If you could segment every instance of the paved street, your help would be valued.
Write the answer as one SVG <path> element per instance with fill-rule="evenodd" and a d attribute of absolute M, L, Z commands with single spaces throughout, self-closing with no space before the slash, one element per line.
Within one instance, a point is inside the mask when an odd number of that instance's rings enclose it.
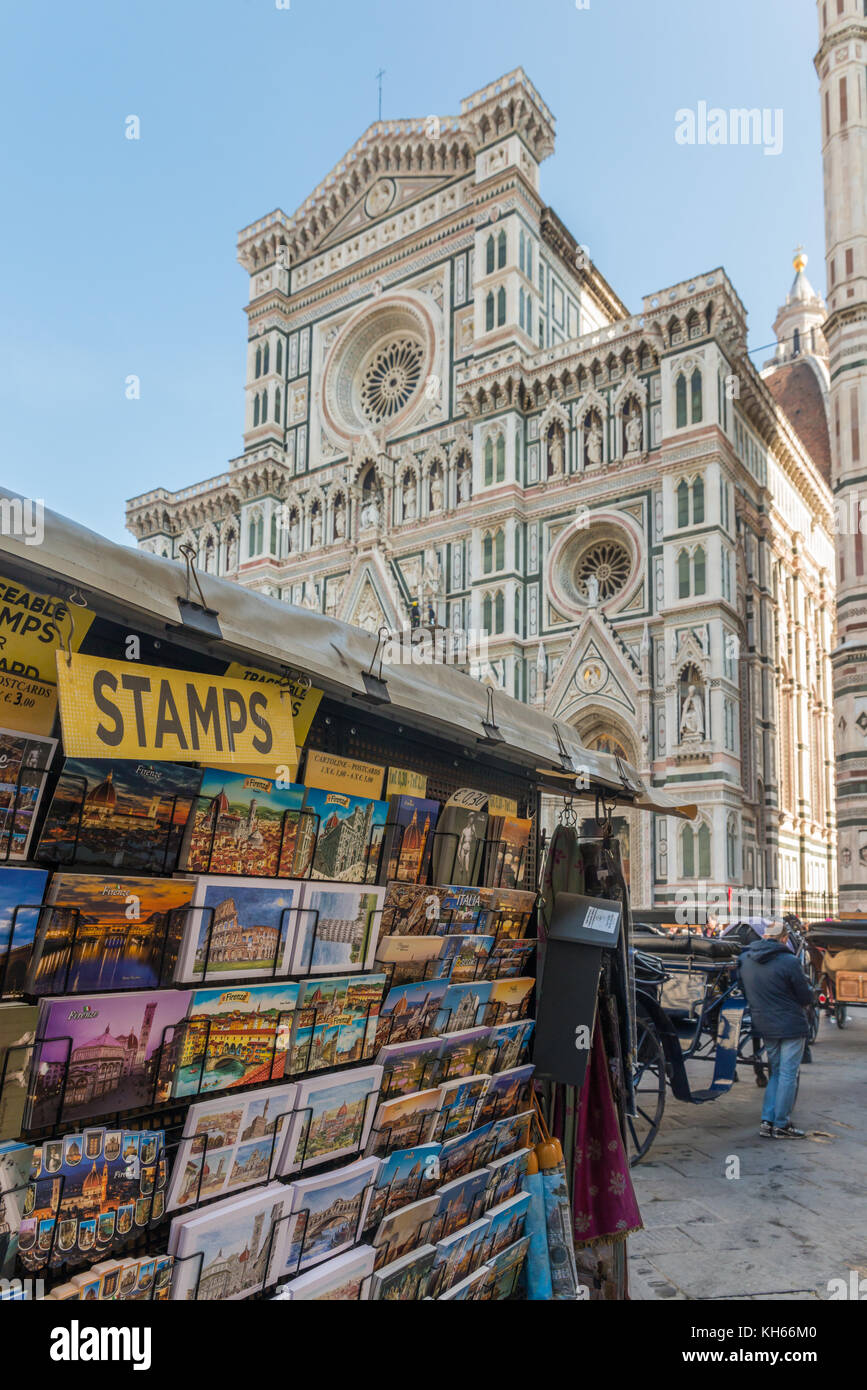
<path fill-rule="evenodd" d="M 761 1096 L 750 1071 L 739 1070 L 742 1078 L 725 1098 L 702 1106 L 674 1101 L 669 1090 L 661 1131 L 647 1158 L 632 1171 L 646 1229 L 629 1240 L 632 1299 L 727 1299 L 776 1297 L 795 1300 L 828 1299 L 828 1280 L 848 1277 L 852 1268 L 867 1276 L 867 1010 L 850 1010 L 850 1023 L 845 1032 L 823 1019 L 812 1065 L 803 1066 L 794 1122 L 814 1134 L 805 1141 L 769 1141 L 758 1138 Z M 710 1084 L 709 1064 L 689 1064 L 692 1087 Z M 730 1160 L 739 1159 L 740 1177 L 725 1176 L 737 1166 Z"/>

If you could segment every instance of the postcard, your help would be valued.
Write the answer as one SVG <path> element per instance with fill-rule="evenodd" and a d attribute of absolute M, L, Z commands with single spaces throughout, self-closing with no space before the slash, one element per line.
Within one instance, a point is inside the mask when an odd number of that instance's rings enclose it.
<path fill-rule="evenodd" d="M 171 874 L 176 868 L 186 826 L 203 776 L 199 768 L 165 762 L 151 763 L 106 759 L 66 759 L 43 827 L 36 855 L 38 861 L 60 866 L 72 866 L 137 874 Z"/>
<path fill-rule="evenodd" d="M 520 1192 L 526 1175 L 529 1158 L 533 1150 L 528 1147 L 496 1159 L 489 1163 L 487 1168 L 488 1178 L 485 1201 L 487 1207 L 495 1206 Z"/>
<path fill-rule="evenodd" d="M 396 795 L 389 800 L 385 839 L 385 848 L 383 860 L 385 879 L 410 883 L 423 883 L 427 879 L 434 841 L 434 834 L 441 807 L 438 801 L 407 795 Z"/>
<path fill-rule="evenodd" d="M 368 1295 L 370 1300 L 389 1301 L 416 1301 L 422 1298 L 436 1253 L 435 1246 L 426 1244 L 383 1266 L 373 1274 Z"/>
<path fill-rule="evenodd" d="M 490 1051 L 489 1038 L 491 1029 L 484 1027 L 461 1030 L 444 1035 L 441 1039 L 441 1048 L 440 1052 L 441 1068 L 438 1078 L 441 1082 L 447 1080 L 468 1075 L 476 1071 L 486 1069 Z"/>
<path fill-rule="evenodd" d="M 430 1289 L 438 1296 L 469 1275 L 481 1262 L 482 1243 L 488 1229 L 487 1219 L 480 1219 L 444 1238 L 436 1243 L 436 1254 L 431 1274 Z"/>
<path fill-rule="evenodd" d="M 375 973 L 352 976 L 315 978 L 301 982 L 291 1044 L 290 1074 L 297 1075 L 307 1072 L 330 1069 L 338 1065 L 370 1059 L 375 1051 L 378 1021 L 385 984 L 385 975 Z"/>
<path fill-rule="evenodd" d="M 530 1146 L 531 1131 L 535 1121 L 535 1112 L 533 1109 L 490 1122 L 486 1127 L 489 1131 L 489 1137 L 486 1147 L 486 1162 L 490 1163 L 496 1158 Z"/>
<path fill-rule="evenodd" d="M 380 1012 L 376 1038 L 377 1047 L 424 1038 L 435 1032 L 434 1024 L 440 1012 L 441 1003 L 448 987 L 448 980 L 431 980 L 412 984 L 402 984 L 389 989 Z"/>
<path fill-rule="evenodd" d="M 510 979 L 492 981 L 483 1020 L 492 1026 L 516 1021 L 525 1014 L 536 982 L 534 977 L 527 976 Z"/>
<path fill-rule="evenodd" d="M 484 1199 L 489 1176 L 487 1168 L 479 1168 L 450 1181 L 442 1186 L 437 1193 L 438 1208 L 432 1225 L 430 1239 L 435 1242 L 441 1240 L 483 1215 Z"/>
<path fill-rule="evenodd" d="M 489 1031 L 489 1044 L 492 1051 L 491 1056 L 485 1059 L 491 1073 L 498 1073 L 520 1064 L 526 1059 L 535 1025 L 535 1020 L 525 1020 L 515 1023 L 494 1025 Z"/>
<path fill-rule="evenodd" d="M 499 941 L 505 938 L 527 938 L 529 925 L 536 905 L 537 895 L 532 891 L 502 887 L 497 887 L 488 890 L 485 930 L 494 934 Z"/>
<path fill-rule="evenodd" d="M 284 1285 L 274 1297 L 278 1299 L 289 1300 L 364 1301 L 367 1297 L 368 1281 L 373 1272 L 375 1252 L 371 1246 L 364 1245 L 331 1259 Z"/>
<path fill-rule="evenodd" d="M 331 791 L 308 787 L 304 798 L 304 809 L 293 873 L 297 877 L 373 884 L 377 882 L 388 807 L 387 802 Z"/>
<path fill-rule="evenodd" d="M 436 935 L 393 935 L 379 939 L 376 955 L 376 964 L 387 973 L 391 986 L 407 982 L 414 983 L 448 974 L 448 969 L 440 965 L 440 959 L 452 938 L 444 939 Z"/>
<path fill-rule="evenodd" d="M 530 1082 L 535 1070 L 533 1063 L 501 1072 L 490 1078 L 484 1095 L 479 1106 L 478 1117 L 479 1123 L 483 1123 L 516 1113 L 522 1104 L 525 1109 L 530 1100 Z"/>
<path fill-rule="evenodd" d="M 381 935 L 417 935 L 439 934 L 443 900 L 449 892 L 449 888 L 405 883 L 394 881 L 388 883 L 383 907 Z"/>
<path fill-rule="evenodd" d="M 389 1044 L 380 1049 L 376 1059 L 383 1071 L 381 1094 L 383 1100 L 425 1089 L 429 1085 L 439 1080 L 442 1039 L 436 1037 L 418 1039 L 408 1042 Z"/>
<path fill-rule="evenodd" d="M 489 1226 L 484 1238 L 484 1260 L 488 1260 L 523 1236 L 526 1217 L 530 1202 L 530 1193 L 519 1193 L 499 1204 L 488 1209 L 485 1218 Z"/>
<path fill-rule="evenodd" d="M 438 1301 L 476 1301 L 483 1297 L 483 1293 L 488 1277 L 487 1268 L 483 1265 L 438 1295 Z"/>
<path fill-rule="evenodd" d="M 186 913 L 186 929 L 175 978 L 180 982 L 197 982 L 222 976 L 240 979 L 265 978 L 290 973 L 290 961 L 300 902 L 301 885 L 287 879 L 273 879 L 266 883 L 249 877 L 201 875 L 194 882 L 193 907 L 197 910 Z"/>
<path fill-rule="evenodd" d="M 6 865 L 0 868 L 0 994 L 7 997 L 20 995 L 23 991 L 40 923 L 40 906 L 44 899 L 48 875 L 47 870 L 24 868 Z"/>
<path fill-rule="evenodd" d="M 465 1175 L 488 1162 L 487 1152 L 490 1148 L 492 1125 L 485 1124 L 442 1145 L 439 1157 L 440 1172 L 443 1183 Z"/>
<path fill-rule="evenodd" d="M 0 1003 L 0 1075 L 4 1076 L 0 1090 L 0 1140 L 17 1139 L 22 1132 L 25 1118 L 25 1106 L 38 1018 L 38 1006 L 17 1002 Z"/>
<path fill-rule="evenodd" d="M 32 1102 L 24 1124 L 41 1128 L 160 1103 L 170 1096 L 181 1041 L 182 1027 L 192 997 L 189 990 L 165 990 L 40 999 L 37 1027 L 38 1041 L 31 1064 Z"/>
<path fill-rule="evenodd" d="M 412 1202 L 386 1215 L 380 1223 L 373 1239 L 373 1244 L 376 1251 L 376 1268 L 388 1265 L 415 1248 L 427 1242 L 429 1230 L 438 1210 L 439 1200 L 436 1194 L 426 1198 Z"/>
<path fill-rule="evenodd" d="M 366 1158 L 326 1174 L 296 1180 L 289 1189 L 293 1219 L 289 1222 L 285 1242 L 285 1254 L 281 1255 L 286 1273 L 301 1272 L 355 1245 L 364 1224 L 365 1210 L 378 1167 L 378 1159 Z"/>
<path fill-rule="evenodd" d="M 526 866 L 533 821 L 512 816 L 491 817 L 488 834 L 488 849 L 485 868 L 485 882 L 492 886 L 516 889 L 522 883 Z"/>
<path fill-rule="evenodd" d="M 374 1115 L 383 1069 L 377 1065 L 343 1073 L 325 1074 L 299 1082 L 296 1089 L 295 1109 L 280 1156 L 278 1172 L 281 1176 L 362 1151 L 366 1145 Z"/>
<path fill-rule="evenodd" d="M 44 788 L 57 744 L 57 739 L 31 736 L 10 729 L 0 729 L 0 856 L 5 860 L 27 860 L 29 853 L 33 830 Z"/>
<path fill-rule="evenodd" d="M 370 969 L 374 963 L 384 893 L 383 889 L 353 887 L 338 883 L 305 883 L 302 887 L 302 898 L 290 973 L 297 975 L 339 973 L 353 968 Z"/>
<path fill-rule="evenodd" d="M 284 1077 L 299 986 L 294 981 L 200 989 L 193 991 L 181 1038 L 177 1069 L 174 1078 L 173 1097 L 194 1096 L 210 1091 L 264 1083 Z"/>
<path fill-rule="evenodd" d="M 531 958 L 537 944 L 536 938 L 514 939 L 505 938 L 493 947 L 481 970 L 483 978 L 498 979 L 512 978 L 525 975 L 531 967 Z"/>
<path fill-rule="evenodd" d="M 395 1150 L 381 1161 L 366 1216 L 366 1230 L 376 1230 L 381 1220 L 395 1210 L 429 1195 L 440 1182 L 438 1159 L 440 1144 L 428 1143 L 401 1150 Z"/>
<path fill-rule="evenodd" d="M 495 937 L 481 934 L 471 935 L 450 935 L 444 938 L 440 958 L 441 974 L 448 977 L 451 983 L 469 982 L 489 977 L 489 961 L 495 942 Z"/>
<path fill-rule="evenodd" d="M 436 1033 L 448 1033 L 465 1030 L 477 1026 L 481 1026 L 485 1021 L 486 1007 L 494 986 L 493 982 L 474 981 L 460 984 L 450 984 L 442 998 L 441 1006 L 432 1030 Z"/>
<path fill-rule="evenodd" d="M 381 1155 L 389 1153 L 393 1150 L 417 1145 L 425 1140 L 431 1117 L 438 1111 L 440 1103 L 440 1088 L 434 1087 L 381 1103 L 378 1108 L 373 1129 L 369 1137 L 366 1152 L 372 1155 Z"/>
<path fill-rule="evenodd" d="M 432 877 L 435 882 L 459 885 L 479 884 L 484 857 L 488 820 L 488 795 L 470 788 L 462 788 L 449 798 L 441 813 L 433 852 Z"/>
<path fill-rule="evenodd" d="M 5 1280 L 14 1274 L 18 1248 L 18 1235 L 21 1222 L 25 1215 L 34 1150 L 33 1146 L 16 1142 L 0 1142 L 0 1274 Z"/>
<path fill-rule="evenodd" d="M 485 1073 L 462 1078 L 455 1078 L 445 1082 L 439 1086 L 441 1100 L 440 1109 L 432 1118 L 428 1136 L 430 1140 L 443 1143 L 474 1128 L 474 1119 L 490 1079 Z M 489 1118 L 479 1113 L 479 1123 Z"/>
<path fill-rule="evenodd" d="M 206 1208 L 201 1213 L 176 1216 L 170 1226 L 168 1253 L 175 1257 L 172 1300 L 237 1300 L 264 1289 L 283 1274 L 282 1233 L 286 1224 L 281 1220 L 289 1210 L 290 1190 L 280 1184 L 271 1184 L 246 1195 L 229 1197 Z"/>
<path fill-rule="evenodd" d="M 485 1278 L 480 1297 L 484 1300 L 497 1300 L 508 1299 L 514 1296 L 520 1275 L 526 1259 L 530 1241 L 528 1236 L 524 1236 L 486 1260 L 480 1272 L 484 1272 Z"/>
<path fill-rule="evenodd" d="M 194 884 L 181 879 L 60 873 L 54 874 L 48 896 L 52 908 L 43 912 L 25 988 L 30 994 L 74 993 L 160 987 L 173 979 L 180 942 L 187 922 Z"/>
<path fill-rule="evenodd" d="M 296 1087 L 290 1084 L 264 1087 L 240 1096 L 193 1104 L 187 1112 L 184 1131 L 173 1166 L 166 1204 L 169 1210 L 204 1201 L 264 1180 L 269 1181 L 276 1177 L 283 1141 L 296 1101 Z"/>
<path fill-rule="evenodd" d="M 274 780 L 228 769 L 206 768 L 201 776 L 201 784 L 184 843 L 180 867 L 192 873 L 280 878 L 292 877 L 304 787 L 291 783 L 281 784 Z"/>
<path fill-rule="evenodd" d="M 443 934 L 472 934 L 486 931 L 487 905 L 490 900 L 492 890 L 479 887 L 460 885 L 450 885 L 443 892 L 440 916 L 437 930 Z"/>

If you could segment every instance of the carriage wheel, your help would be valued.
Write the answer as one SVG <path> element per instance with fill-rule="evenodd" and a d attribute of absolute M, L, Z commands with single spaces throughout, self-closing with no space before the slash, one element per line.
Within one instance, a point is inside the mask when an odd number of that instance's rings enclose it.
<path fill-rule="evenodd" d="M 633 1072 L 636 1112 L 635 1116 L 627 1116 L 629 1140 L 630 1166 L 637 1164 L 649 1150 L 660 1127 L 665 1104 L 667 1075 L 663 1045 L 651 1017 L 639 1007 L 636 1020 L 636 1061 Z"/>
<path fill-rule="evenodd" d="M 849 1020 L 847 1004 L 838 1002 L 834 1005 L 834 1016 L 837 1027 L 842 1030 L 847 1027 Z"/>

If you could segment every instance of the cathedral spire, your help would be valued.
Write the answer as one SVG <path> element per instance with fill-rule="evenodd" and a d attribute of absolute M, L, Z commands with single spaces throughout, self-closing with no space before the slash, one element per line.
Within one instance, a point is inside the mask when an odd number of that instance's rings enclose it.
<path fill-rule="evenodd" d="M 802 246 L 797 246 L 793 258 L 795 275 L 785 301 L 779 308 L 773 327 L 777 342 L 774 358 L 765 364 L 767 370 L 806 355 L 827 360 L 827 348 L 822 332 L 826 309 L 823 299 L 815 290 L 806 275 L 807 256 Z"/>

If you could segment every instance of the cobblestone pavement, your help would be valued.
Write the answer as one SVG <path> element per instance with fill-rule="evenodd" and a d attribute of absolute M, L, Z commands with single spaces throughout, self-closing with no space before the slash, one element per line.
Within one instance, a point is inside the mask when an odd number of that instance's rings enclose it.
<path fill-rule="evenodd" d="M 829 1280 L 849 1280 L 851 1269 L 867 1280 L 867 1009 L 856 1009 L 843 1032 L 824 1018 L 810 1065 L 803 1066 L 794 1122 L 812 1135 L 804 1141 L 772 1141 L 758 1138 L 762 1091 L 754 1085 L 752 1071 L 743 1069 L 728 1095 L 717 1101 L 695 1106 L 673 1100 L 669 1090 L 661 1130 L 646 1159 L 632 1170 L 645 1229 L 629 1239 L 631 1297 L 638 1300 L 829 1299 Z M 692 1087 L 708 1086 L 711 1070 L 708 1063 L 689 1064 Z M 739 1167 L 739 1177 L 725 1176 Z"/>

